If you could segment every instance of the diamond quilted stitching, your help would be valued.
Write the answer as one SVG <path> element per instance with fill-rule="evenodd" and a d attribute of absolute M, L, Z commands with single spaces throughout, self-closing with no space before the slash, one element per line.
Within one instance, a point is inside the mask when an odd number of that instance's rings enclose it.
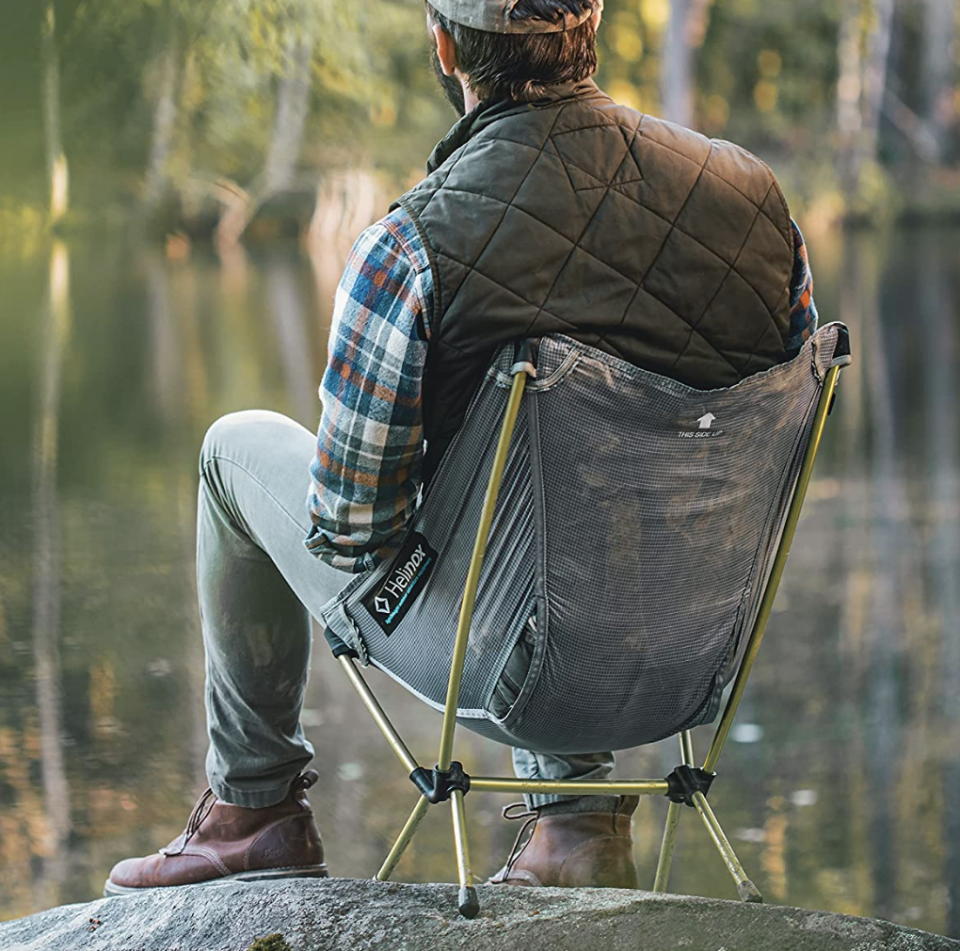
<path fill-rule="evenodd" d="M 634 198 L 616 189 L 607 194 L 581 239 L 580 246 L 585 252 L 605 261 L 607 265 L 616 268 L 621 274 L 639 282 L 657 256 L 671 228 L 670 223 L 650 210 L 638 205 Z"/>
<path fill-rule="evenodd" d="M 676 223 L 685 234 L 730 265 L 736 261 L 760 213 L 758 206 L 740 200 L 737 191 L 724 182 L 710 181 L 710 187 L 694 188 Z"/>
<path fill-rule="evenodd" d="M 550 141 L 556 152 L 568 169 L 574 169 L 582 175 L 588 175 L 592 182 L 591 187 L 598 184 L 605 188 L 611 182 L 629 149 L 623 142 L 621 131 L 618 126 L 599 126 L 554 133 Z M 607 166 L 598 169 L 600 177 L 587 173 L 580 167 L 584 156 L 590 156 Z"/>
<path fill-rule="evenodd" d="M 505 214 L 498 228 L 496 248 L 492 243 L 477 260 L 475 268 L 485 274 L 489 275 L 525 299 L 534 302 L 545 301 L 549 290 L 571 252 L 572 244 L 570 240 L 520 208 L 511 206 Z M 504 246 L 510 248 L 536 248 L 536 266 L 531 268 L 529 259 L 525 254 L 505 255 L 501 250 Z"/>
<path fill-rule="evenodd" d="M 454 175 L 442 190 L 472 199 L 451 206 L 452 220 L 471 220 L 479 191 L 500 204 L 499 217 L 484 215 L 480 239 L 472 226 L 472 247 L 483 246 L 479 255 L 455 246 L 441 265 L 451 302 L 464 290 L 490 330 L 502 323 L 505 335 L 517 330 L 510 320 L 529 320 L 529 332 L 561 331 L 599 344 L 628 360 L 636 358 L 634 335 L 614 329 L 635 321 L 649 329 L 652 314 L 670 328 L 667 356 L 689 368 L 722 361 L 736 379 L 753 354 L 735 354 L 723 331 L 736 299 L 758 280 L 777 280 L 777 274 L 741 270 L 740 255 L 756 233 L 756 245 L 766 249 L 783 213 L 778 189 L 754 174 L 756 161 L 727 143 L 716 143 L 663 122 L 640 116 L 636 130 L 617 122 L 589 120 L 599 112 L 570 109 L 569 103 L 556 110 L 546 135 L 534 135 L 517 116 L 503 122 L 495 143 L 491 126 L 454 158 Z M 493 167 L 509 170 L 492 190 L 486 181 L 474 181 L 465 169 L 476 170 L 480 152 L 458 169 L 465 153 L 481 146 Z M 564 182 L 570 189 L 568 201 L 542 202 L 543 181 Z M 737 188 L 724 177 L 736 173 L 741 161 L 750 163 L 746 190 Z M 771 299 L 762 303 L 771 316 L 784 305 Z M 767 320 L 756 345 L 762 349 L 770 328 L 777 329 Z M 768 191 L 752 195 L 753 177 Z M 537 248 L 534 268 L 524 249 Z M 518 248 L 516 257 L 504 253 L 503 248 Z M 711 187 L 697 188 L 706 175 Z M 529 160 L 515 160 L 529 150 Z M 644 347 L 658 349 L 651 340 Z"/>
<path fill-rule="evenodd" d="M 537 167 L 513 198 L 512 206 L 521 210 L 566 238 L 572 243 L 578 239 L 582 230 L 584 221 L 589 220 L 604 196 L 606 186 L 588 178 L 571 180 L 585 174 L 574 168 L 567 167 L 549 145 L 537 158 Z M 545 204 L 542 199 L 542 186 L 545 179 L 551 181 L 554 185 L 556 200 Z"/>
<path fill-rule="evenodd" d="M 545 153 L 556 157 L 559 167 L 566 175 L 571 187 L 575 191 L 588 190 L 607 187 L 606 183 L 599 178 L 566 160 L 552 138 L 543 149 Z"/>
<path fill-rule="evenodd" d="M 574 326 L 602 329 L 610 325 L 610 315 L 624 313 L 636 293 L 637 283 L 626 278 L 609 266 L 600 264 L 580 248 L 575 247 L 550 293 L 547 304 L 554 315 L 568 321 Z"/>

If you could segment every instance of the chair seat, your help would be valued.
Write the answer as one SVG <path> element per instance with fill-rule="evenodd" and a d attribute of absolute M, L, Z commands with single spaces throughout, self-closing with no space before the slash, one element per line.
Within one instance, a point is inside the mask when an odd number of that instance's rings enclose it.
<path fill-rule="evenodd" d="M 463 673 L 457 719 L 472 730 L 509 744 L 549 753 L 620 749 L 648 743 L 712 719 L 757 609 L 826 375 L 845 329 L 831 323 L 809 339 L 796 359 L 725 389 L 700 391 L 634 366 L 562 335 L 540 341 L 536 380 L 528 384 L 513 439 L 482 573 Z M 436 709 L 443 709 L 459 607 L 493 453 L 510 387 L 512 347 L 498 355 L 426 494 L 399 557 L 363 575 L 323 608 L 323 620 L 333 634 Z M 518 697 L 503 718 L 490 713 L 491 697 L 508 659 L 530 619 L 535 630 L 531 660 Z"/>

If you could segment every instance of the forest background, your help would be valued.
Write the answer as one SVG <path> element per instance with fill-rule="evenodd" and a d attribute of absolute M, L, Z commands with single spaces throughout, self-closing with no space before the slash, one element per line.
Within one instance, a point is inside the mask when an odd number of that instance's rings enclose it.
<path fill-rule="evenodd" d="M 54 226 L 65 229 L 139 222 L 160 234 L 215 235 L 221 248 L 237 242 L 251 225 L 261 236 L 318 226 L 317 216 L 377 217 L 381 202 L 419 177 L 428 147 L 445 132 L 453 117 L 429 74 L 422 8 L 415 0 L 138 0 L 5 0 L 0 51 L 0 240 L 20 244 Z M 960 217 L 960 87 L 958 83 L 959 2 L 944 0 L 608 0 L 600 38 L 600 82 L 615 99 L 716 136 L 732 139 L 761 154 L 780 175 L 795 214 L 814 231 L 842 220 L 876 225 L 902 218 Z"/>
<path fill-rule="evenodd" d="M 315 431 L 334 291 L 351 241 L 422 173 L 428 152 L 455 119 L 431 76 L 421 0 L 0 0 L 0 920 L 97 895 L 113 862 L 171 841 L 206 782 L 202 644 L 198 632 L 194 561 L 197 452 L 207 426 L 224 413 L 255 406 L 283 412 Z M 771 901 L 880 917 L 960 937 L 960 431 L 953 414 L 960 403 L 960 0 L 606 0 L 598 80 L 616 99 L 747 146 L 771 163 L 809 240 L 821 319 L 848 323 L 856 350 L 822 450 L 772 627 L 726 757 L 732 782 L 719 789 L 717 807 L 743 861 Z M 317 751 L 325 840 L 336 875 L 366 877 L 378 866 L 409 811 L 410 782 L 399 772 L 382 779 L 383 742 L 337 669 L 316 659 L 301 720 Z M 683 833 L 670 887 L 691 894 L 732 897 L 730 879 L 706 837 Z M 515 834 L 492 796 L 471 805 L 471 847 L 477 870 L 498 869 Z M 450 875 L 449 830 L 440 818 L 418 838 L 397 874 L 405 881 L 445 881 Z M 433 745 L 436 723 L 389 681 L 376 687 L 415 749 Z M 635 818 L 636 855 L 644 876 L 655 866 L 666 803 L 655 803 Z M 670 743 L 624 753 L 621 775 L 663 775 L 676 764 Z M 464 737 L 464 763 L 476 775 L 508 770 L 508 750 Z"/>

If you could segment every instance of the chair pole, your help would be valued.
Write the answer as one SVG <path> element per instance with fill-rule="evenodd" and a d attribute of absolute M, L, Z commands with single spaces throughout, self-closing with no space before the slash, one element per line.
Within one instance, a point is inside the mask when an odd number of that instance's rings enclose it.
<path fill-rule="evenodd" d="M 482 777 L 471 776 L 470 789 L 485 792 L 511 793 L 521 795 L 541 793 L 577 796 L 666 795 L 670 790 L 670 783 L 666 780 L 641 779 L 637 780 L 601 780 L 589 781 L 567 780 L 532 780 L 512 778 Z"/>
<path fill-rule="evenodd" d="M 492 466 L 469 567 L 459 617 L 448 684 L 437 767 L 442 771 L 448 770 L 451 764 L 458 703 L 464 662 L 477 591 L 490 529 L 492 523 L 512 436 L 526 383 L 527 369 L 519 369 L 514 375 L 510 394 Z"/>
<path fill-rule="evenodd" d="M 381 732 L 408 772 L 413 772 L 419 765 L 403 741 L 357 668 L 353 658 L 343 653 L 339 658 L 340 663 Z"/>
<path fill-rule="evenodd" d="M 515 364 L 513 380 L 487 486 L 464 589 L 451 662 L 438 757 L 437 768 L 442 773 L 451 769 L 457 711 L 465 656 L 483 562 L 514 429 L 531 365 L 526 362 Z M 467 918 L 475 918 L 480 909 L 477 893 L 472 885 L 463 795 L 462 790 L 454 789 L 451 793 L 451 806 L 459 885 L 459 913 Z"/>
<path fill-rule="evenodd" d="M 693 766 L 695 762 L 694 752 L 692 738 L 692 734 L 690 730 L 683 730 L 679 735 L 679 739 L 682 762 L 687 765 Z"/>
<path fill-rule="evenodd" d="M 771 571 L 732 691 L 704 763 L 703 770 L 714 772 L 720 755 L 727 739 L 761 643 L 785 567 L 807 489 L 839 374 L 840 366 L 833 366 L 828 370 L 818 404 L 810 439 L 801 466 L 797 481 Z"/>
<path fill-rule="evenodd" d="M 407 847 L 412 840 L 420 824 L 430 805 L 425 796 L 420 796 L 416 805 L 386 859 L 374 878 L 379 881 L 387 881 L 395 869 Z"/>
<path fill-rule="evenodd" d="M 672 862 L 682 807 L 682 803 L 670 802 L 668 808 L 653 889 L 654 892 L 663 893 L 667 891 Z"/>
<path fill-rule="evenodd" d="M 472 875 L 470 864 L 466 827 L 463 792 L 458 789 L 451 793 L 451 807 L 455 848 L 456 849 L 459 887 L 458 905 L 460 914 L 469 919 L 475 918 L 479 912 L 480 908 L 476 890 L 472 884 Z"/>
<path fill-rule="evenodd" d="M 671 868 L 679 822 L 681 814 L 682 803 L 670 801 L 667 814 L 653 889 L 654 892 L 666 892 Z M 681 757 L 684 764 L 692 766 L 694 762 L 694 755 L 692 741 L 692 735 L 688 729 L 680 732 L 679 738 Z"/>
<path fill-rule="evenodd" d="M 762 903 L 762 896 L 758 888 L 747 876 L 724 832 L 702 791 L 696 791 L 692 797 L 694 806 L 697 810 L 728 870 L 735 881 L 740 899 L 745 902 Z"/>

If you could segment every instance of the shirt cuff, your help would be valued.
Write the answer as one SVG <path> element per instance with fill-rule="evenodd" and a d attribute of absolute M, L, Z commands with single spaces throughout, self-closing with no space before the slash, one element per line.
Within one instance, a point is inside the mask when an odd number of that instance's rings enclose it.
<path fill-rule="evenodd" d="M 318 526 L 314 525 L 304 540 L 304 544 L 308 551 L 332 567 L 346 573 L 359 574 L 377 567 L 382 559 L 378 552 L 361 552 L 354 555 L 346 554 L 337 546 L 332 543 L 329 538 Z"/>

